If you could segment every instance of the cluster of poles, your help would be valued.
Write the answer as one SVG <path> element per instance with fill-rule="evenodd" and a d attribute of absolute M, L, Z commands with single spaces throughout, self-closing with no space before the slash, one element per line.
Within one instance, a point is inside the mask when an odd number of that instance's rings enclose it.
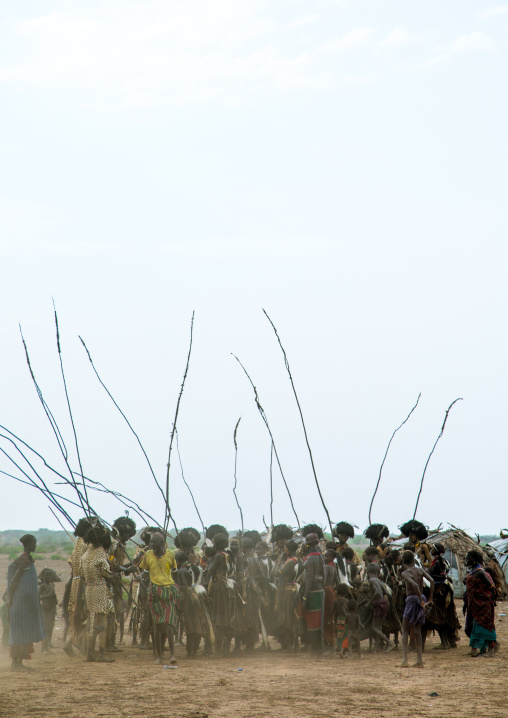
<path fill-rule="evenodd" d="M 194 328 L 194 311 L 190 322 L 190 339 L 184 372 L 176 404 L 170 435 L 168 456 L 164 481 L 159 480 L 138 434 L 99 374 L 85 341 L 79 337 L 97 379 L 127 424 L 144 456 L 151 476 L 162 498 L 164 507 L 164 521 L 158 520 L 136 501 L 125 494 L 111 489 L 103 483 L 86 475 L 84 471 L 65 373 L 57 311 L 53 303 L 58 359 L 77 463 L 71 457 L 66 441 L 36 379 L 21 326 L 20 331 L 29 372 L 44 413 L 50 425 L 65 467 L 59 470 L 52 466 L 41 453 L 8 428 L 0 424 L 0 452 L 16 470 L 17 474 L 0 469 L 0 473 L 39 491 L 49 503 L 49 509 L 65 529 L 62 521 L 74 529 L 77 521 L 73 518 L 77 511 L 89 518 L 99 518 L 99 514 L 93 505 L 90 497 L 95 493 L 109 494 L 123 505 L 126 512 L 136 514 L 144 523 L 162 526 L 167 533 L 170 522 L 177 537 L 179 533 L 170 505 L 170 473 L 174 448 L 176 447 L 182 478 L 190 495 L 204 534 L 206 529 L 189 482 L 185 479 L 179 448 L 177 423 L 191 358 Z M 283 470 L 275 438 L 254 382 L 244 365 L 236 355 L 232 354 L 252 387 L 255 404 L 268 433 L 271 447 L 270 468 L 270 528 L 273 528 L 273 462 L 274 458 L 284 485 L 299 531 L 301 526 L 287 478 Z M 287 355 L 276 326 L 263 308 L 264 314 L 271 326 L 281 351 L 300 418 L 314 482 L 332 535 L 333 525 L 318 478 L 306 425 Z M 397 433 L 408 421 L 419 404 L 420 395 L 404 420 L 392 433 L 382 461 L 369 509 L 368 524 L 372 523 L 372 508 L 381 482 L 383 469 L 392 441 Z M 443 434 L 452 407 L 461 399 L 457 398 L 448 406 L 438 435 L 426 461 L 420 483 L 413 516 L 415 520 L 429 462 Z M 239 511 L 242 533 L 244 529 L 244 516 L 237 495 L 237 472 L 238 432 L 241 416 L 235 424 L 233 436 L 235 457 L 233 494 Z M 55 487 L 61 485 L 71 490 L 71 499 L 61 493 Z"/>

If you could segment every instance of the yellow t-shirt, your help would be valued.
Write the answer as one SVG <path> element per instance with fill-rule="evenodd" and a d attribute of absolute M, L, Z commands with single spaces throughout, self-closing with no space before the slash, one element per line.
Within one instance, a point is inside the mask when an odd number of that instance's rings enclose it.
<path fill-rule="evenodd" d="M 149 570 L 150 580 L 153 584 L 165 586 L 171 586 L 174 582 L 170 571 L 177 569 L 177 564 L 172 551 L 167 549 L 162 557 L 158 558 L 150 548 L 146 553 L 138 567 L 144 570 Z"/>

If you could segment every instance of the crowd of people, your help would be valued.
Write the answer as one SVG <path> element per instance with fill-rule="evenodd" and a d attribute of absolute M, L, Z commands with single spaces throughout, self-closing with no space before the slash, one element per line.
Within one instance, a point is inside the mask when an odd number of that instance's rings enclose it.
<path fill-rule="evenodd" d="M 373 523 L 364 532 L 370 543 L 360 558 L 347 542 L 354 537 L 354 527 L 345 521 L 336 524 L 331 541 L 326 541 L 319 525 L 310 524 L 296 531 L 284 523 L 273 527 L 263 538 L 256 530 L 230 537 L 225 527 L 217 524 L 207 528 L 205 540 L 195 528 L 182 529 L 174 538 L 175 550 L 166 547 L 170 537 L 159 527 L 145 527 L 140 533 L 132 557 L 127 546 L 136 534 L 135 521 L 123 515 L 108 529 L 100 519 L 82 518 L 74 530 L 76 541 L 69 561 L 72 574 L 64 592 L 63 613 L 65 620 L 64 650 L 70 657 L 78 651 L 90 662 L 111 662 L 128 631 L 133 645 L 145 650 L 152 647 L 155 664 L 176 663 L 175 644 L 185 642 L 187 656 L 195 657 L 201 646 L 205 655 L 247 654 L 277 646 L 286 651 L 306 650 L 315 654 L 362 658 L 361 643 L 368 640 L 370 651 L 392 652 L 401 637 L 402 667 L 409 667 L 408 650 L 416 651 L 415 667 L 422 667 L 425 641 L 430 630 L 439 634 L 439 650 L 456 649 L 461 629 L 443 544 L 426 542 L 428 529 L 415 519 L 400 527 L 407 543 L 395 548 L 387 526 Z M 34 535 L 22 536 L 23 553 L 9 565 L 4 608 L 4 635 L 8 632 L 13 671 L 26 670 L 35 643 L 42 642 L 44 652 L 50 649 L 57 604 L 54 583 L 60 578 L 48 568 L 37 574 L 32 556 L 37 544 Z M 500 589 L 498 572 L 484 561 L 484 552 L 473 549 L 467 554 L 463 610 L 471 657 L 492 656 L 499 648 L 494 625 L 494 609 Z"/>

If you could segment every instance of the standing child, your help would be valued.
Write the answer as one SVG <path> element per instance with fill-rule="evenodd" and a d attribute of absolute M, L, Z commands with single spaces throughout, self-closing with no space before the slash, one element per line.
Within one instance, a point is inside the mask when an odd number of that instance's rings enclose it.
<path fill-rule="evenodd" d="M 348 636 L 346 622 L 347 622 L 348 608 L 348 586 L 345 584 L 339 584 L 337 591 L 337 597 L 334 603 L 334 611 L 336 638 L 336 647 L 340 657 L 344 658 L 346 649 L 348 648 Z"/>
<path fill-rule="evenodd" d="M 374 651 L 379 651 L 380 641 L 386 643 L 386 653 L 395 647 L 393 642 L 385 636 L 382 630 L 383 622 L 388 613 L 389 607 L 388 601 L 384 593 L 383 585 L 378 576 L 378 564 L 372 563 L 367 564 L 367 578 L 369 582 L 369 587 L 373 612 L 371 632 L 374 639 Z"/>
<path fill-rule="evenodd" d="M 359 660 L 361 657 L 361 649 L 359 635 L 359 629 L 364 627 L 360 620 L 357 610 L 357 602 L 353 599 L 348 600 L 348 614 L 346 620 L 346 624 L 348 639 L 348 652 L 349 658 L 352 658 L 353 650 L 353 646 L 358 655 Z"/>
<path fill-rule="evenodd" d="M 415 566 L 415 559 L 413 551 L 405 550 L 402 555 L 403 570 L 401 576 L 405 582 L 406 594 L 405 608 L 403 616 L 402 631 L 402 661 L 400 666 L 405 668 L 409 666 L 407 658 L 408 650 L 408 640 L 410 628 L 413 627 L 417 656 L 417 661 L 413 667 L 423 668 L 422 647 L 422 626 L 425 622 L 425 607 L 432 608 L 435 581 L 423 568 Z M 425 605 L 423 594 L 423 580 L 424 576 L 430 583 L 429 601 Z"/>
<path fill-rule="evenodd" d="M 324 627 L 323 632 L 325 648 L 329 652 L 333 653 L 335 649 L 335 618 L 334 613 L 336 597 L 335 590 L 338 585 L 338 578 L 336 564 L 335 565 L 336 554 L 334 550 L 326 549 L 324 556 L 324 613 L 323 617 Z"/>
<path fill-rule="evenodd" d="M 48 568 L 44 568 L 40 573 L 38 577 L 39 581 L 39 596 L 44 626 L 46 636 L 42 643 L 42 653 L 49 653 L 49 649 L 52 648 L 52 638 L 57 610 L 58 600 L 56 595 L 54 583 L 62 581 L 53 569 Z"/>

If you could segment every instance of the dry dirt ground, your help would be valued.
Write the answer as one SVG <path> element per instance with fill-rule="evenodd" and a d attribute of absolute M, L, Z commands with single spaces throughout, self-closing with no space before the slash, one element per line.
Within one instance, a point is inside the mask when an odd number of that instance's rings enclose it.
<path fill-rule="evenodd" d="M 497 606 L 497 627 L 501 650 L 496 657 L 472 659 L 467 656 L 467 639 L 463 634 L 459 648 L 443 653 L 431 649 L 438 641 L 432 637 L 428 641 L 424 669 L 399 669 L 400 654 L 365 655 L 362 661 L 334 658 L 312 659 L 305 654 L 257 653 L 254 657 L 185 659 L 184 648 L 177 648 L 178 669 L 166 669 L 152 665 L 151 652 L 125 646 L 113 664 L 85 664 L 80 656 L 70 659 L 61 651 L 63 627 L 61 618 L 57 620 L 53 642 L 56 647 L 50 656 L 42 656 L 38 645 L 31 663 L 34 672 L 23 675 L 9 672 L 10 661 L 6 652 L 0 653 L 0 715 L 15 718 L 64 717 L 75 718 L 115 717 L 130 718 L 182 718 L 327 717 L 344 714 L 349 718 L 402 718 L 466 716 L 500 718 L 508 717 L 508 617 L 498 616 L 508 613 L 508 603 Z M 64 561 L 40 561 L 36 567 L 51 566 L 66 579 L 69 573 Z M 4 591 L 7 560 L 4 555 L 0 559 L 0 593 Z M 57 585 L 60 598 L 63 591 L 63 582 Z"/>

